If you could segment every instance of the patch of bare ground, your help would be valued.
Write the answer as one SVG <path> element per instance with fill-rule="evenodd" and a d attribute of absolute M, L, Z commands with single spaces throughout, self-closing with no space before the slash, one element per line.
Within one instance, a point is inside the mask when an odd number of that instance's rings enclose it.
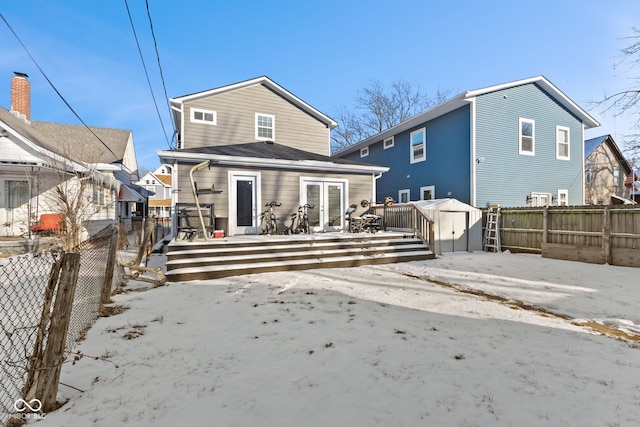
<path fill-rule="evenodd" d="M 543 308 L 539 307 L 519 301 L 515 301 L 498 295 L 490 294 L 480 290 L 472 289 L 441 281 L 405 273 L 406 276 L 424 281 L 455 290 L 462 293 L 474 295 L 503 304 L 507 305 L 513 309 L 521 309 L 533 312 L 543 317 L 563 319 L 569 321 L 574 325 L 587 328 L 598 334 L 609 337 L 634 342 L 640 342 L 640 335 L 621 330 L 615 327 L 593 321 L 577 321 L 566 315 L 551 312 Z"/>

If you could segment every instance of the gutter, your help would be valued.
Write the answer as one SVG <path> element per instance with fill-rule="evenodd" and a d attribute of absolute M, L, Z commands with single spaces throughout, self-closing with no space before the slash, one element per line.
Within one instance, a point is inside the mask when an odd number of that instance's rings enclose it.
<path fill-rule="evenodd" d="M 219 165 L 240 166 L 244 166 L 296 170 L 361 173 L 374 173 L 381 174 L 388 171 L 389 167 L 385 167 L 370 165 L 358 165 L 333 163 L 310 160 L 295 161 L 289 160 L 231 156 L 206 154 L 202 153 L 185 153 L 169 151 L 158 151 L 157 153 L 163 163 L 167 160 L 177 160 L 201 162 L 207 160 L 215 160 Z"/>

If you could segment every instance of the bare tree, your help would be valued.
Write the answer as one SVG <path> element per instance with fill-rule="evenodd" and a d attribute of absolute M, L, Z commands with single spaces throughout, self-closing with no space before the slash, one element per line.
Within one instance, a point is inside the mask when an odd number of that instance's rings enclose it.
<path fill-rule="evenodd" d="M 115 210 L 115 180 L 111 177 L 95 170 L 94 164 L 82 164 L 71 161 L 66 158 L 60 157 L 49 160 L 47 167 L 42 168 L 34 178 L 37 182 L 41 193 L 39 197 L 42 207 L 45 211 L 61 213 L 64 218 L 64 224 L 61 232 L 54 232 L 59 238 L 63 249 L 67 252 L 73 252 L 77 251 L 79 244 L 88 236 L 86 227 L 89 222 L 97 219 L 101 212 L 108 212 L 111 206 Z"/>
<path fill-rule="evenodd" d="M 338 107 L 334 115 L 338 119 L 339 126 L 332 132 L 332 151 L 337 151 L 347 147 L 396 125 L 427 109 L 432 107 L 446 100 L 451 91 L 437 90 L 435 97 L 428 96 L 417 84 L 413 84 L 403 80 L 392 82 L 388 91 L 379 80 L 371 80 L 367 86 L 357 91 L 355 99 L 355 107 L 351 109 L 343 105 Z"/>
<path fill-rule="evenodd" d="M 605 94 L 603 99 L 595 103 L 599 106 L 603 106 L 605 112 L 610 112 L 615 116 L 619 116 L 625 114 L 631 114 L 637 117 L 634 126 L 634 133 L 624 136 L 624 145 L 631 156 L 637 159 L 640 158 L 640 116 L 637 115 L 640 113 L 640 78 L 632 76 L 631 80 L 632 84 L 627 88 L 612 94 Z M 640 64 L 640 29 L 636 27 L 632 28 L 634 34 L 626 38 L 632 42 L 629 46 L 621 50 L 622 54 L 622 59 L 618 65 L 624 62 L 629 62 L 631 69 Z"/>

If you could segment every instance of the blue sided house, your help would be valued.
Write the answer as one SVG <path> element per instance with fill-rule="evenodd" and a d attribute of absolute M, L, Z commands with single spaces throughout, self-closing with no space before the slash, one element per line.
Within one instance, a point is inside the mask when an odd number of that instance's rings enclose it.
<path fill-rule="evenodd" d="M 340 158 L 359 161 L 391 168 L 377 182 L 377 195 L 381 200 L 388 195 L 400 203 L 419 200 L 454 198 L 476 207 L 485 207 L 491 204 L 514 206 L 577 205 L 584 204 L 584 130 L 599 126 L 598 122 L 542 75 L 531 78 L 462 93 L 389 129 L 333 154 Z"/>

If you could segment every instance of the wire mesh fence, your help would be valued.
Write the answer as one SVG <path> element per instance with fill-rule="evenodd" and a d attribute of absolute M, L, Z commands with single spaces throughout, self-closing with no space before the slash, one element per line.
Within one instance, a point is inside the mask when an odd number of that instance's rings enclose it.
<path fill-rule="evenodd" d="M 14 405 L 17 399 L 22 396 L 22 388 L 25 382 L 29 359 L 33 352 L 42 308 L 44 301 L 44 295 L 52 267 L 56 259 L 61 254 L 53 253 L 45 253 L 40 255 L 28 254 L 0 260 L 0 420 L 0 424 L 5 423 L 9 418 L 10 414 L 15 412 Z"/>
<path fill-rule="evenodd" d="M 61 259 L 65 256 L 60 252 L 45 252 L 41 254 L 29 254 L 0 259 L 0 426 L 4 424 L 17 414 L 19 398 L 30 402 L 27 396 L 34 380 L 34 371 L 49 369 L 42 360 L 45 347 L 51 334 L 60 332 L 50 330 L 52 311 L 60 287 L 56 288 Z M 112 238 L 114 231 L 113 227 L 104 230 L 79 247 L 80 262 L 66 338 L 65 350 L 70 352 L 99 315 L 105 285 L 114 290 L 122 281 L 122 270 L 117 263 L 108 264 L 109 254 L 116 240 Z M 112 275 L 107 273 L 108 265 L 115 268 L 110 283 L 104 280 Z"/>

